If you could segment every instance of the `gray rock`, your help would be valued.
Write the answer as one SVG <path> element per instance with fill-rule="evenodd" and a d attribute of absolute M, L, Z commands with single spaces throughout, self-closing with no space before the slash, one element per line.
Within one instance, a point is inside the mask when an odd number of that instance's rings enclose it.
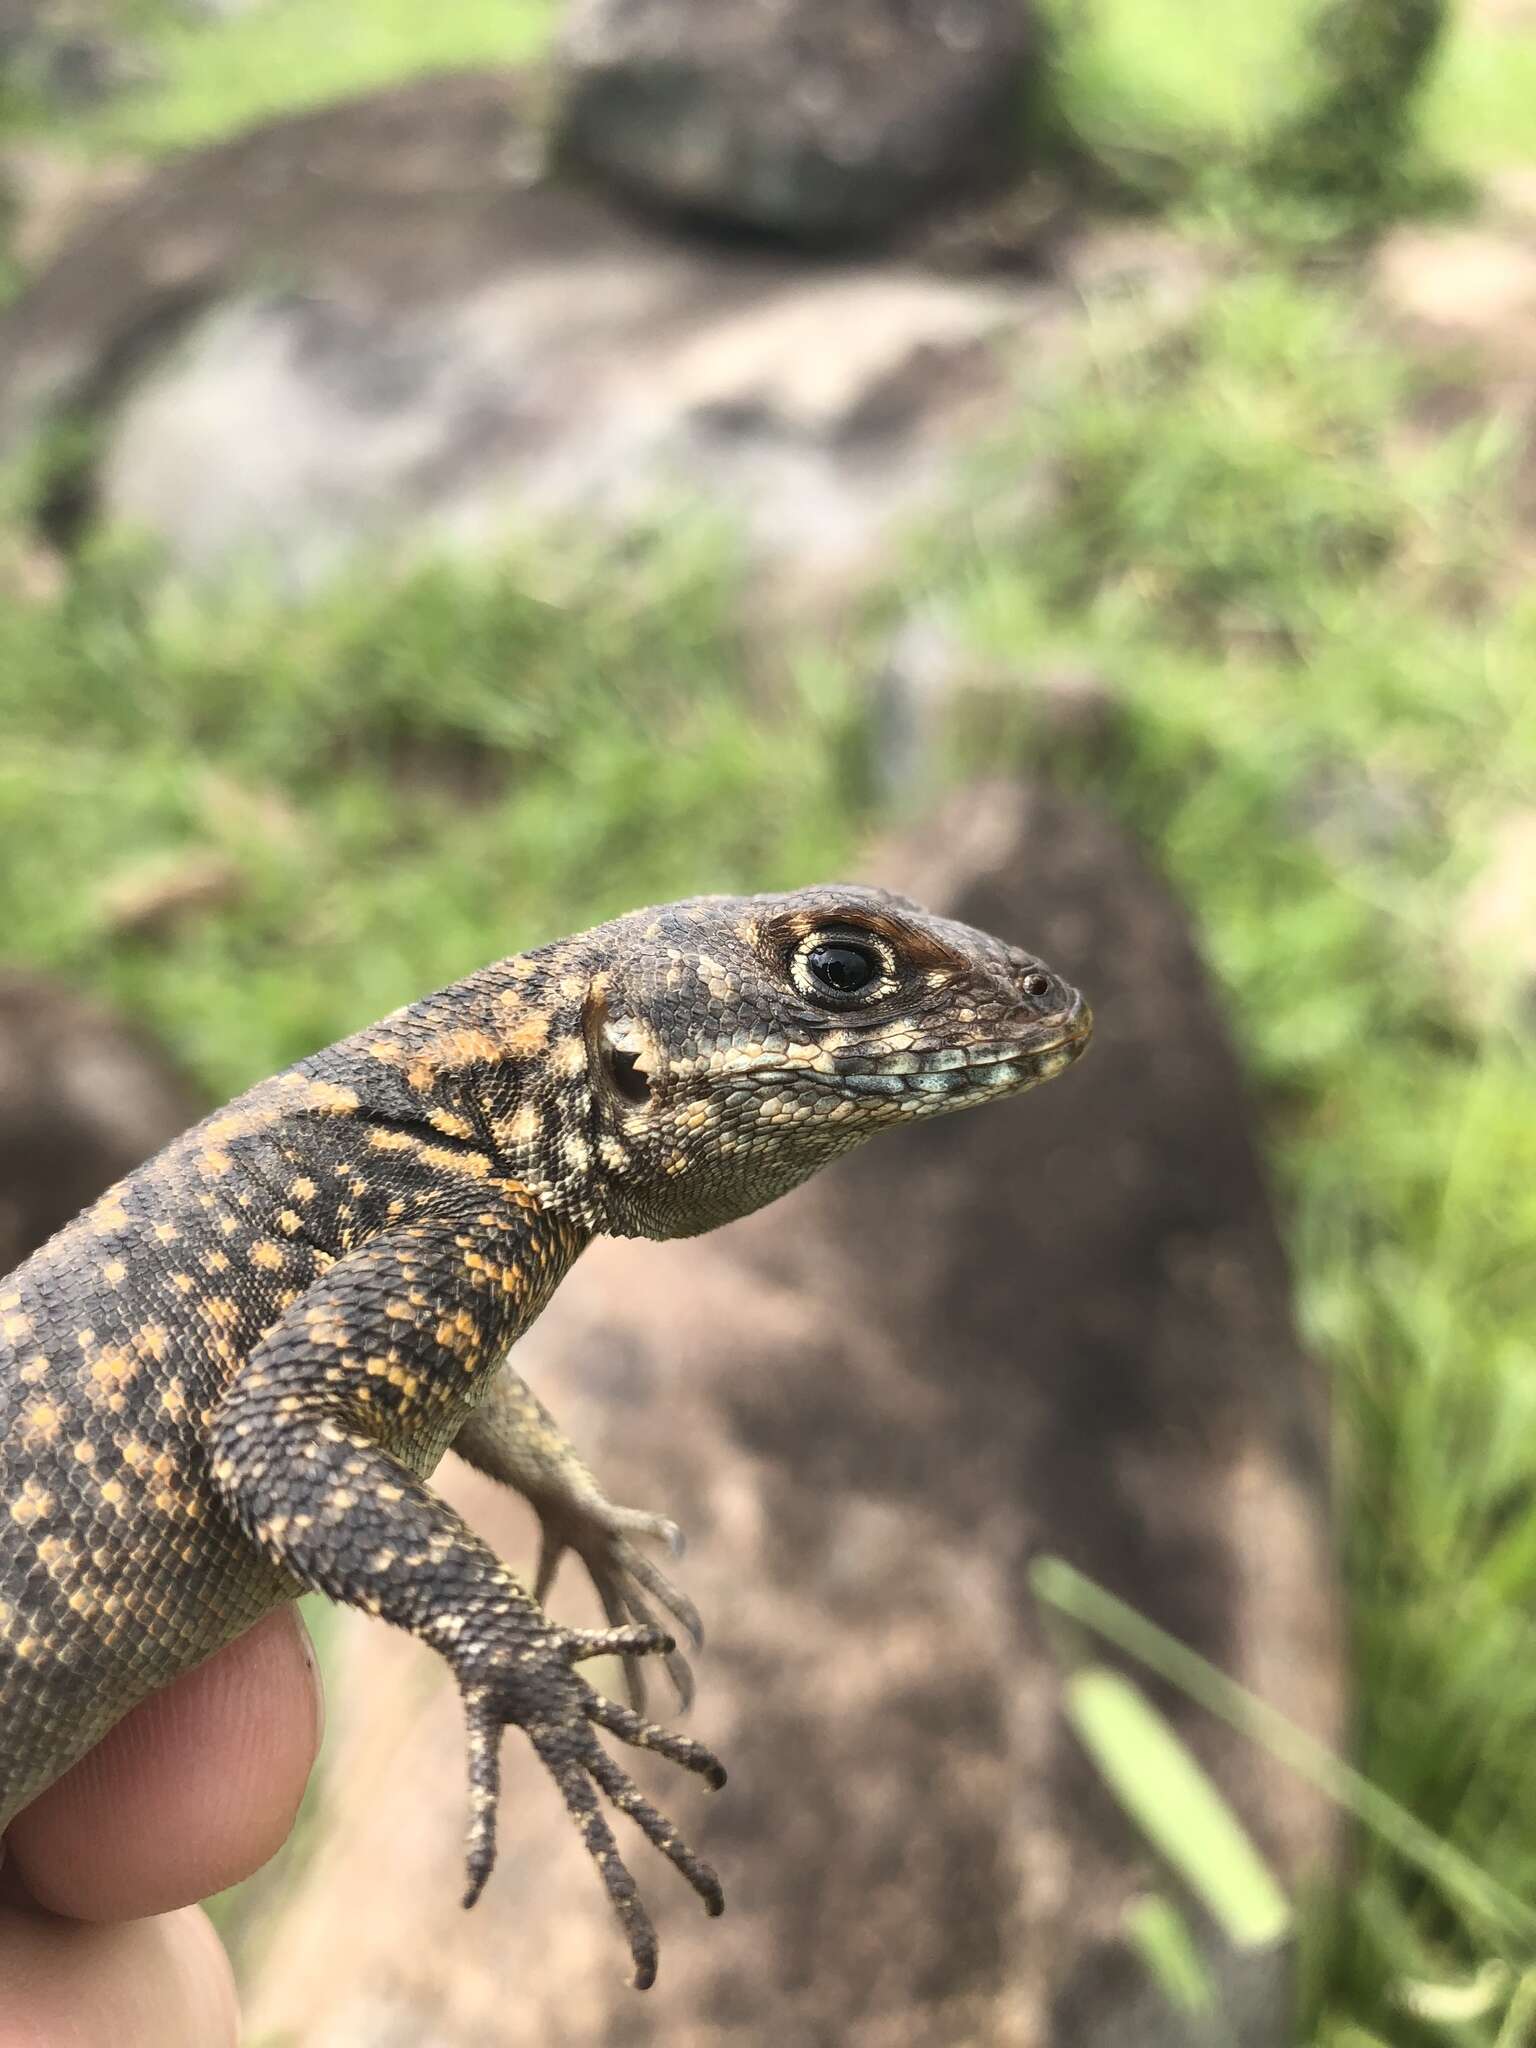
<path fill-rule="evenodd" d="M 530 90 L 516 73 L 439 76 L 280 122 L 156 167 L 131 193 L 103 203 L 0 315 L 0 462 L 64 418 L 91 424 L 92 473 L 56 499 L 48 538 L 67 547 L 94 518 L 123 518 L 163 544 L 173 570 L 211 572 L 233 558 L 303 589 L 368 547 L 386 562 L 412 550 L 494 550 L 519 530 L 568 523 L 584 542 L 705 506 L 741 537 L 762 615 L 832 611 L 890 568 L 891 540 L 951 501 L 958 456 L 1008 423 L 1083 341 L 1085 280 L 1099 296 L 1133 292 L 1161 328 L 1185 317 L 1205 283 L 1201 267 L 1165 237 L 1072 242 L 1049 277 L 939 275 L 914 259 L 842 261 L 689 233 L 541 178 L 541 128 Z M 1015 522 L 1042 503 L 1040 472 L 1017 459 L 1009 488 L 975 516 Z"/>
<path fill-rule="evenodd" d="M 931 800 L 943 771 L 945 735 L 954 729 L 954 700 L 975 671 L 975 658 L 942 611 L 927 605 L 902 618 L 880 664 L 866 684 L 873 773 L 879 795 L 894 808 L 918 809 Z"/>
<path fill-rule="evenodd" d="M 565 83 L 556 136 L 561 156 L 651 203 L 812 243 L 857 241 L 903 229 L 936 207 L 1000 190 L 1017 178 L 1029 155 L 1030 88 L 1040 61 L 1038 25 L 1026 0 L 660 0 L 578 0 L 568 12 L 560 44 Z"/>
<path fill-rule="evenodd" d="M 116 1018 L 48 980 L 12 972 L 0 975 L 0 1274 L 6 1273 L 109 1186 L 192 1123 L 204 1108 L 160 1053 Z"/>
<path fill-rule="evenodd" d="M 598 533 L 672 513 L 690 497 L 728 513 L 756 562 L 835 591 L 870 570 L 890 529 L 939 495 L 957 449 L 1011 406 L 1013 385 L 1001 343 L 1057 347 L 1076 317 L 1069 287 L 940 278 L 907 263 L 837 265 L 679 236 L 582 192 L 534 182 L 538 142 L 510 74 L 432 80 L 273 126 L 168 164 L 72 242 L 0 318 L 0 455 L 61 413 L 86 412 L 100 424 L 93 509 L 158 536 L 175 566 L 204 572 L 231 558 L 264 561 L 290 586 L 310 585 L 359 548 L 494 548 L 512 528 L 568 519 Z"/>
<path fill-rule="evenodd" d="M 1028 731 L 1031 760 L 1047 774 L 1091 764 L 1102 772 L 1126 743 L 1124 706 L 1111 680 L 1095 666 L 1059 660 L 1023 667 L 982 657 L 939 607 L 913 609 L 898 625 L 866 687 L 873 772 L 877 791 L 897 812 L 908 813 L 929 803 L 943 780 L 947 752 L 958 744 L 966 760 L 1015 755 L 1022 732 Z"/>
<path fill-rule="evenodd" d="M 424 80 L 349 104 L 286 118 L 211 147 L 189 150 L 164 164 L 142 185 L 106 208 L 65 246 L 0 319 L 0 454 L 7 455 L 63 411 L 102 412 L 225 294 L 281 286 L 380 310 L 465 290 L 497 244 L 501 209 L 532 173 L 521 80 L 511 72 Z"/>
<path fill-rule="evenodd" d="M 335 1638 L 331 1764 L 313 1857 L 287 1883 L 246 1999 L 253 2033 L 305 2048 L 574 2048 L 574 2043 L 709 2048 L 1172 2048 L 1184 2039 L 1119 1937 L 1125 1902 L 1160 1875 L 1077 1751 L 1059 1712 L 1059 1674 L 1028 1589 L 1033 1558 L 1061 1552 L 1329 1742 L 1341 1733 L 1342 1662 L 1326 1518 L 1323 1403 L 1291 1322 L 1288 1287 L 1235 1063 L 1180 911 L 1120 833 L 1091 810 L 996 787 L 973 792 L 868 874 L 1040 947 L 1092 993 L 1100 1039 L 1080 1070 L 1023 1101 L 882 1139 L 767 1213 L 690 1244 L 599 1244 L 565 1284 L 518 1356 L 619 1499 L 676 1511 L 693 1539 L 684 1575 L 710 1626 L 695 1721 L 733 1769 L 717 1800 L 641 1762 L 637 1774 L 723 1872 L 731 1908 L 708 1924 L 643 1844 L 626 1844 L 661 1927 L 662 1978 L 645 1999 L 622 1982 L 619 1939 L 557 1799 L 517 1738 L 508 1739 L 501 1863 L 474 1915 L 458 1907 L 464 1814 L 462 1739 L 452 1688 L 419 1647 L 361 1617 L 343 1617 Z M 1175 1698 L 1165 1705 L 1287 1880 L 1333 1855 L 1334 1821 L 1317 1797 Z M 1225 2048 L 1280 2048 L 1291 2041 L 1288 1956 L 1225 1953 L 1208 1928 Z M 515 1561 L 533 1553 L 527 1511 L 450 1461 L 442 1477 L 475 1522 Z M 575 1575 L 557 1585 L 553 1609 L 575 1623 L 597 1616 Z"/>

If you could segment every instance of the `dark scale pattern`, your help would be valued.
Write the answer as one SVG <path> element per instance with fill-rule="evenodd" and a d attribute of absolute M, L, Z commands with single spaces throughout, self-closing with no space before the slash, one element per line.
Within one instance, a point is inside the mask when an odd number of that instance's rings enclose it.
<path fill-rule="evenodd" d="M 632 1538 L 679 1539 L 666 1517 L 613 1505 L 505 1356 L 593 1234 L 688 1236 L 761 1206 L 878 1129 L 1012 1093 L 1061 1071 L 1087 1043 L 1083 1000 L 1022 951 L 875 891 L 841 888 L 742 899 L 708 898 L 647 911 L 483 970 L 264 1082 L 124 1180 L 0 1286 L 0 1828 L 141 1699 L 304 1588 L 316 1588 L 409 1630 L 442 1653 L 465 1701 L 471 1794 L 467 1904 L 493 1867 L 500 1731 L 521 1727 L 557 1784 L 625 1928 L 640 1985 L 655 1975 L 656 1939 L 602 1811 L 602 1799 L 631 1818 L 717 1913 L 720 1886 L 598 1741 L 598 1730 L 723 1783 L 710 1752 L 641 1718 L 640 1660 L 661 1656 L 685 1699 L 692 1680 L 658 1611 L 701 1642 L 695 1610 Z M 531 1594 L 425 1483 L 448 1447 L 527 1496 L 541 1518 L 544 1550 Z M 567 1549 L 592 1575 L 611 1627 L 594 1633 L 560 1628 L 543 1604 Z M 624 1655 L 632 1705 L 597 1695 L 574 1668 L 589 1656 Z"/>

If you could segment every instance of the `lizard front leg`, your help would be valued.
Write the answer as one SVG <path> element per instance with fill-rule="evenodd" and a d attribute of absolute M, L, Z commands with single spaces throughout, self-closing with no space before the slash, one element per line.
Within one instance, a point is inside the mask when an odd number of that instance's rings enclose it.
<path fill-rule="evenodd" d="M 651 1600 L 684 1630 L 696 1652 L 704 1645 L 702 1624 L 696 1607 L 630 1539 L 637 1536 L 662 1540 L 675 1558 L 682 1553 L 682 1535 L 676 1524 L 662 1515 L 612 1504 L 548 1410 L 509 1363 L 502 1365 L 483 1400 L 456 1435 L 452 1448 L 472 1466 L 520 1493 L 534 1508 L 541 1526 L 541 1549 L 533 1597 L 544 1605 L 563 1554 L 572 1550 L 586 1567 L 611 1626 L 657 1624 Z M 693 1700 L 692 1672 L 686 1660 L 674 1650 L 666 1654 L 665 1665 L 684 1712 Z M 643 1711 L 645 1691 L 640 1658 L 625 1658 L 625 1674 L 631 1705 Z"/>
<path fill-rule="evenodd" d="M 456 1676 L 467 1719 L 471 1797 L 466 1905 L 477 1899 L 494 1861 L 500 1730 L 519 1725 L 558 1784 L 627 1934 L 639 1986 L 653 1981 L 655 1935 L 601 1810 L 595 1786 L 671 1860 L 714 1914 L 723 1909 L 719 1881 L 599 1744 L 598 1728 L 663 1755 L 718 1786 L 724 1769 L 704 1746 L 656 1726 L 590 1688 L 573 1667 L 590 1656 L 671 1653 L 672 1641 L 653 1625 L 586 1631 L 557 1628 L 491 1550 L 422 1482 L 468 1414 L 479 1380 L 538 1309 L 570 1257 L 535 1218 L 517 1214 L 504 1224 L 484 1214 L 470 1224 L 436 1223 L 401 1228 L 344 1257 L 287 1309 L 252 1351 L 220 1403 L 211 1432 L 214 1479 L 248 1535 L 299 1582 L 400 1625 L 441 1652 Z"/>

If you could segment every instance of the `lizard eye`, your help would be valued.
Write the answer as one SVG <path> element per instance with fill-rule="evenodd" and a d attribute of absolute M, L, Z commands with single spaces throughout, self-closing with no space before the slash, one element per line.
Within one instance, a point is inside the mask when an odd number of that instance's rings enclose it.
<path fill-rule="evenodd" d="M 808 935 L 797 948 L 790 962 L 791 977 L 800 993 L 823 1006 L 837 1009 L 869 1003 L 890 990 L 895 984 L 899 973 L 894 954 L 885 942 L 832 929 Z"/>
<path fill-rule="evenodd" d="M 822 1007 L 837 1010 L 855 1009 L 877 1001 L 900 985 L 900 968 L 894 948 L 884 938 L 845 927 L 834 926 L 811 932 L 800 939 L 788 961 L 789 975 L 799 993 Z"/>
<path fill-rule="evenodd" d="M 873 950 L 841 941 L 815 946 L 806 956 L 806 968 L 811 979 L 834 993 L 846 995 L 860 992 L 881 974 L 884 964 Z"/>

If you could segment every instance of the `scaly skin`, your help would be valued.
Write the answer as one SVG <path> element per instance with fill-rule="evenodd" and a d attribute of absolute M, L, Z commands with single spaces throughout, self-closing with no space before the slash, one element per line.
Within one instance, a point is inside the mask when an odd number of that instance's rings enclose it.
<path fill-rule="evenodd" d="M 472 1807 L 466 1904 L 477 1898 L 492 1866 L 500 1731 L 520 1726 L 557 1782 L 626 1929 L 639 1985 L 654 1978 L 656 1939 L 601 1810 L 600 1792 L 676 1864 L 713 1914 L 723 1906 L 718 1882 L 596 1740 L 601 1729 L 721 1784 L 725 1773 L 707 1748 L 640 1718 L 635 1659 L 662 1654 L 682 1692 L 688 1675 L 654 1609 L 700 1638 L 694 1609 L 629 1539 L 676 1534 L 665 1518 L 614 1507 L 504 1356 L 594 1234 L 690 1236 L 762 1206 L 877 1130 L 1017 1092 L 1063 1069 L 1088 1041 L 1083 1000 L 1028 954 L 881 892 L 845 887 L 647 909 L 473 974 L 254 1088 L 127 1177 L 0 1286 L 0 1828 L 139 1701 L 304 1589 L 318 1589 L 407 1629 L 441 1652 L 460 1686 L 468 1726 Z M 533 1596 L 425 1482 L 448 1447 L 528 1496 L 544 1525 L 544 1552 Z M 611 1628 L 563 1629 L 542 1607 L 556 1564 L 569 1547 L 595 1579 Z M 632 1706 L 596 1694 L 574 1667 L 612 1651 L 630 1660 Z"/>

